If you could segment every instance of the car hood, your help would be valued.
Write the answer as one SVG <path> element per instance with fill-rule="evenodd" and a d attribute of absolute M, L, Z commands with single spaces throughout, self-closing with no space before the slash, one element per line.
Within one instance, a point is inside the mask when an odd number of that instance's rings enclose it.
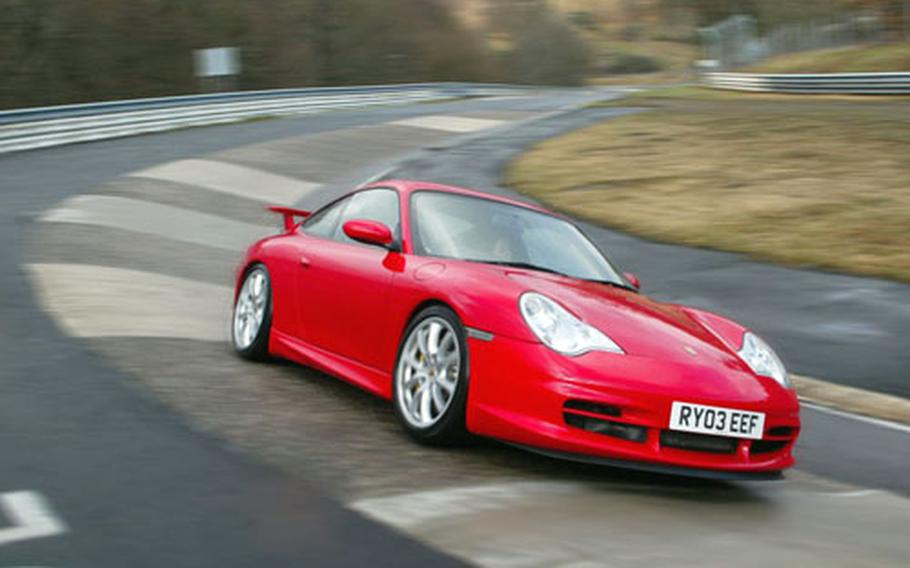
<path fill-rule="evenodd" d="M 658 302 L 636 292 L 605 284 L 528 271 L 504 270 L 502 274 L 523 291 L 534 291 L 545 295 L 558 302 L 580 319 L 605 333 L 630 355 L 671 361 L 723 367 L 738 371 L 748 371 L 747 367 L 719 337 L 682 307 Z"/>

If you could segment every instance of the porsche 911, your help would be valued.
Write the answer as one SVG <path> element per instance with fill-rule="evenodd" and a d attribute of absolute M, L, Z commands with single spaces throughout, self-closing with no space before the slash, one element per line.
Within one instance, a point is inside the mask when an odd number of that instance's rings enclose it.
<path fill-rule="evenodd" d="M 787 372 L 774 350 L 758 334 L 723 316 L 690 307 L 659 302 L 640 293 L 637 277 L 623 272 L 570 220 L 534 205 L 462 188 L 412 181 L 384 181 L 359 188 L 312 213 L 288 207 L 270 208 L 283 217 L 283 231 L 251 245 L 238 269 L 232 327 L 233 346 L 240 356 L 251 359 L 283 358 L 324 371 L 390 401 L 404 429 L 419 442 L 440 445 L 457 443 L 471 436 L 486 436 L 551 456 L 672 473 L 727 478 L 774 478 L 793 464 L 792 449 L 800 429 L 799 404 Z"/>

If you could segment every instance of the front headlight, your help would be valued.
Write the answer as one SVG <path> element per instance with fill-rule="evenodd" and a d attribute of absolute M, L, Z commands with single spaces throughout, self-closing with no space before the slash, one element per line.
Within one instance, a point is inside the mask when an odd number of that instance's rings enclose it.
<path fill-rule="evenodd" d="M 761 338 L 751 332 L 746 332 L 743 339 L 743 345 L 738 353 L 740 357 L 752 370 L 755 374 L 772 378 L 786 388 L 791 388 L 791 383 L 785 367 L 771 347 L 766 344 Z"/>
<path fill-rule="evenodd" d="M 562 354 L 573 356 L 596 350 L 623 354 L 625 352 L 612 340 L 599 330 L 581 321 L 552 299 L 535 292 L 526 292 L 521 297 L 519 302 L 521 314 L 531 331 L 548 347 Z"/>

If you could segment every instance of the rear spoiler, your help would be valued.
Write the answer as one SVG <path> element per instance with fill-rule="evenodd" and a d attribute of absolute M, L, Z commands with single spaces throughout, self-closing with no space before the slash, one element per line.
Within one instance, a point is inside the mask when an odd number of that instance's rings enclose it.
<path fill-rule="evenodd" d="M 291 232 L 297 227 L 297 223 L 295 221 L 295 217 L 299 217 L 305 219 L 311 215 L 311 211 L 304 210 L 283 206 L 274 205 L 266 207 L 269 211 L 283 215 L 283 227 L 286 232 Z"/>

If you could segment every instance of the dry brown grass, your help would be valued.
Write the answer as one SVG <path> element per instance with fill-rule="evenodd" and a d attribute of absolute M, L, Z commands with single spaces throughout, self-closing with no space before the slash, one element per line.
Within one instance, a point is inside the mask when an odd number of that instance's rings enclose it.
<path fill-rule="evenodd" d="M 651 111 L 605 122 L 540 144 L 510 166 L 506 182 L 557 209 L 616 228 L 658 240 L 747 253 L 755 258 L 910 281 L 910 100 L 860 101 L 754 97 L 747 95 L 713 97 L 692 89 L 674 91 L 672 97 L 637 97 L 639 103 L 658 107 Z"/>
<path fill-rule="evenodd" d="M 763 73 L 782 73 L 879 72 L 910 71 L 910 41 L 898 43 L 848 47 L 844 48 L 812 51 L 785 55 L 762 61 L 747 70 Z"/>

